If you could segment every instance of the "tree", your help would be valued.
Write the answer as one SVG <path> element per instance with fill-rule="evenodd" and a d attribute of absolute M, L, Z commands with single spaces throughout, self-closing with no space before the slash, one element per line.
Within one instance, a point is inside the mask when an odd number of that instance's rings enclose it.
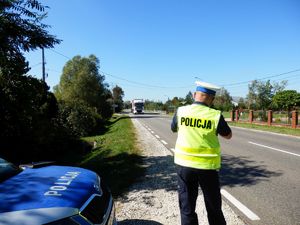
<path fill-rule="evenodd" d="M 79 101 L 87 106 L 95 109 L 97 113 L 99 113 L 103 119 L 107 119 L 111 117 L 112 113 L 112 101 L 107 100 L 112 99 L 112 95 L 108 88 L 108 85 L 104 83 L 104 76 L 99 73 L 99 61 L 97 57 L 91 54 L 89 57 L 76 56 L 72 59 L 67 62 L 63 69 L 63 73 L 60 79 L 59 85 L 54 87 L 54 92 L 58 100 L 68 102 Z"/>
<path fill-rule="evenodd" d="M 162 110 L 163 108 L 163 103 L 159 101 L 147 100 L 145 100 L 145 102 L 144 106 L 146 110 L 151 110 L 153 111 L 158 110 Z"/>
<path fill-rule="evenodd" d="M 132 105 L 131 106 L 131 101 L 128 101 L 128 100 L 124 102 L 124 108 L 127 109 L 131 109 Z"/>
<path fill-rule="evenodd" d="M 116 85 L 113 89 L 112 92 L 113 100 L 114 104 L 118 105 L 117 106 L 115 112 L 121 112 L 124 107 L 123 102 L 124 92 L 121 87 L 120 87 Z"/>
<path fill-rule="evenodd" d="M 93 133 L 97 131 L 101 124 L 101 120 L 100 115 L 95 112 L 92 108 L 87 106 L 82 102 L 81 101 L 65 102 L 60 101 L 59 104 L 59 121 L 65 128 L 67 130 L 71 133 L 71 135 L 78 137 L 86 136 Z"/>
<path fill-rule="evenodd" d="M 41 23 L 46 16 L 45 9 L 47 8 L 35 0 L 1 0 L 0 7 L 0 108 L 0 153 L 13 161 L 24 160 L 32 160 L 42 155 L 45 157 L 51 155 L 50 150 L 53 153 L 54 148 L 49 147 L 57 138 L 59 127 L 55 122 L 58 111 L 57 102 L 46 83 L 31 76 L 24 75 L 29 71 L 28 63 L 23 55 L 24 52 L 40 48 L 49 48 L 61 42 L 54 36 L 49 34 L 46 29 L 50 26 Z M 30 151 L 24 151 L 24 149 L 30 149 Z"/>
<path fill-rule="evenodd" d="M 299 93 L 295 90 L 285 90 L 283 91 L 278 92 L 273 96 L 272 100 L 273 104 L 278 108 L 282 110 L 287 110 L 288 112 L 292 110 L 292 109 L 300 106 L 300 93 Z"/>
<path fill-rule="evenodd" d="M 180 104 L 180 101 L 178 97 L 175 97 L 171 100 L 171 104 L 176 107 L 177 105 L 177 108 Z"/>
<path fill-rule="evenodd" d="M 0 38 L 0 74 L 8 76 L 23 75 L 29 71 L 28 65 L 22 52 L 23 51 L 27 52 L 39 48 L 50 48 L 62 41 L 49 34 L 47 30 L 46 30 L 49 26 L 42 23 L 42 21 L 46 15 L 45 10 L 47 7 L 34 0 L 2 0 L 0 4 L 0 29 L 1 33 Z"/>
<path fill-rule="evenodd" d="M 60 119 L 67 129 L 70 129 L 72 134 L 79 136 L 85 136 L 91 134 L 98 129 L 106 120 L 112 116 L 113 110 L 112 111 L 113 98 L 107 84 L 104 83 L 104 77 L 99 72 L 99 61 L 96 56 L 92 55 L 88 57 L 75 56 L 75 57 L 67 62 L 63 69 L 63 73 L 60 79 L 60 83 L 54 87 L 54 93 L 59 102 L 60 112 Z"/>
<path fill-rule="evenodd" d="M 186 104 L 192 104 L 194 102 L 193 95 L 191 91 L 188 91 L 190 92 L 186 95 L 185 100 Z"/>
<path fill-rule="evenodd" d="M 246 104 L 244 98 L 240 98 L 238 102 L 238 108 L 241 109 L 245 109 L 246 108 Z"/>
<path fill-rule="evenodd" d="M 232 98 L 229 93 L 226 89 L 222 88 L 217 94 L 215 97 L 213 104 L 215 108 L 220 110 L 223 111 L 228 111 L 233 108 L 232 99 Z"/>
<path fill-rule="evenodd" d="M 275 83 L 271 84 L 270 80 L 266 81 L 266 82 L 255 80 L 248 86 L 249 90 L 247 97 L 249 107 L 257 109 L 261 109 L 264 111 L 268 109 L 269 108 L 272 101 L 272 98 L 276 92 L 281 91 L 286 87 L 287 81 L 283 81 L 279 83 Z"/>

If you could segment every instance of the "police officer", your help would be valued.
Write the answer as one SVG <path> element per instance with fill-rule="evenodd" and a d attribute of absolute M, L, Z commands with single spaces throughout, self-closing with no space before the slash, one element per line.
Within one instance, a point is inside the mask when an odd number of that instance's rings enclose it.
<path fill-rule="evenodd" d="M 221 88 L 211 84 L 203 82 L 196 82 L 197 86 L 194 95 L 194 103 L 191 105 L 179 107 L 173 118 L 171 126 L 172 131 L 178 133 L 175 149 L 174 160 L 177 166 L 178 184 L 179 203 L 182 225 L 198 225 L 198 219 L 195 210 L 199 184 L 203 193 L 208 219 L 210 225 L 224 225 L 226 222 L 221 207 L 221 197 L 218 171 L 220 168 L 221 160 L 220 145 L 218 139 L 218 134 L 227 139 L 232 138 L 232 133 L 230 128 L 219 110 L 210 108 L 213 102 L 216 91 Z"/>

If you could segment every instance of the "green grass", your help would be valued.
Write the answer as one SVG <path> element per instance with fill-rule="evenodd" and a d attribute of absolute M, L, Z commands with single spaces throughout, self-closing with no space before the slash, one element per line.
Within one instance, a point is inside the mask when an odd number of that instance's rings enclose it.
<path fill-rule="evenodd" d="M 136 179 L 144 174 L 144 170 L 141 166 L 142 157 L 140 155 L 140 151 L 136 146 L 136 136 L 134 132 L 134 128 L 130 118 L 126 116 L 116 116 L 110 120 L 102 134 L 83 138 L 84 141 L 91 142 L 97 141 L 96 148 L 83 156 L 79 166 L 90 169 L 98 173 L 104 180 L 110 188 L 114 197 L 121 195 Z"/>
<path fill-rule="evenodd" d="M 271 126 L 265 125 L 267 124 L 261 125 L 246 123 L 238 122 L 229 122 L 229 125 L 234 126 L 242 127 L 247 128 L 261 130 L 273 132 L 283 134 L 293 135 L 296 136 L 300 136 L 300 129 L 296 129 L 284 127 Z"/>
<path fill-rule="evenodd" d="M 230 118 L 230 112 L 222 112 L 223 117 L 226 118 Z"/>

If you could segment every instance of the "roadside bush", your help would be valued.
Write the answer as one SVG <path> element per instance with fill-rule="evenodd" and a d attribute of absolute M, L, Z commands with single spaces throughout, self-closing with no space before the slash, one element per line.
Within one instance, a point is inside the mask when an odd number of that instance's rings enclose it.
<path fill-rule="evenodd" d="M 265 122 L 269 120 L 268 119 L 267 112 L 263 110 L 258 112 L 257 120 Z"/>
<path fill-rule="evenodd" d="M 26 163 L 34 161 L 47 160 L 52 160 L 59 161 L 62 156 L 71 152 L 84 152 L 87 146 L 79 140 L 78 133 L 74 132 L 60 119 L 59 106 L 53 93 L 49 92 L 49 87 L 42 81 L 29 76 L 21 76 L 7 77 L 0 74 L 0 156 L 15 163 Z M 88 120 L 83 116 L 80 124 L 85 123 L 86 126 L 95 128 L 95 120 L 99 121 L 96 114 L 92 119 Z M 85 111 L 81 110 L 81 113 L 88 116 L 92 114 Z M 74 113 L 70 115 L 72 119 L 78 114 Z"/>
<path fill-rule="evenodd" d="M 106 100 L 102 102 L 101 106 L 98 109 L 98 113 L 102 116 L 100 117 L 104 120 L 101 122 L 106 121 L 112 117 L 113 113 L 113 109 L 112 104 L 110 100 L 111 99 L 106 99 Z"/>
<path fill-rule="evenodd" d="M 60 124 L 62 124 L 72 135 L 80 137 L 81 136 L 85 136 L 89 135 L 93 133 L 98 129 L 99 129 L 104 122 L 100 115 L 95 111 L 97 110 L 90 107 L 89 107 L 85 104 L 82 102 L 66 102 L 60 101 L 59 104 L 59 116 Z"/>
<path fill-rule="evenodd" d="M 39 155 L 43 154 L 47 155 L 47 150 L 41 147 L 54 142 L 59 128 L 55 124 L 58 108 L 55 96 L 49 91 L 49 87 L 42 81 L 30 76 L 19 76 L 7 77 L 3 75 L 0 75 L 0 130 L 0 155 L 10 160 L 14 161 L 32 159 Z"/>
<path fill-rule="evenodd" d="M 275 123 L 281 123 L 281 119 L 279 118 L 275 118 Z"/>

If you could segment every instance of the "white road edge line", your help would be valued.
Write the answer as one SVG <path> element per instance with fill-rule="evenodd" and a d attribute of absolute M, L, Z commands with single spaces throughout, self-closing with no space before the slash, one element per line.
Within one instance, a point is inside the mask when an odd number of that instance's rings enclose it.
<path fill-rule="evenodd" d="M 248 208 L 234 197 L 229 193 L 226 190 L 222 189 L 221 190 L 221 194 L 236 207 L 244 214 L 250 219 L 253 220 L 260 220 L 260 218 Z M 174 148 L 173 148 L 170 149 L 174 154 L 175 150 Z"/>
<path fill-rule="evenodd" d="M 295 153 L 290 152 L 283 150 L 279 149 L 264 145 L 256 143 L 249 141 L 248 142 L 248 143 L 262 147 L 263 147 L 277 151 L 289 154 L 296 156 L 298 156 L 299 158 L 300 155 Z"/>
<path fill-rule="evenodd" d="M 291 135 L 285 134 L 276 133 L 268 131 L 259 130 L 255 129 L 251 129 L 240 127 L 234 126 L 230 126 L 234 128 L 232 129 L 239 129 L 246 130 L 252 132 L 254 132 L 267 133 L 272 135 L 283 136 L 287 137 L 292 138 L 300 139 L 300 137 L 298 136 Z"/>
<path fill-rule="evenodd" d="M 157 135 L 154 136 L 159 139 L 160 137 Z"/>
<path fill-rule="evenodd" d="M 221 194 L 236 207 L 250 219 L 253 220 L 260 220 L 260 218 L 248 208 L 234 197 L 229 193 L 226 190 L 222 189 L 221 190 Z"/>
<path fill-rule="evenodd" d="M 169 144 L 165 141 L 163 140 L 162 140 L 160 141 L 165 145 Z"/>

